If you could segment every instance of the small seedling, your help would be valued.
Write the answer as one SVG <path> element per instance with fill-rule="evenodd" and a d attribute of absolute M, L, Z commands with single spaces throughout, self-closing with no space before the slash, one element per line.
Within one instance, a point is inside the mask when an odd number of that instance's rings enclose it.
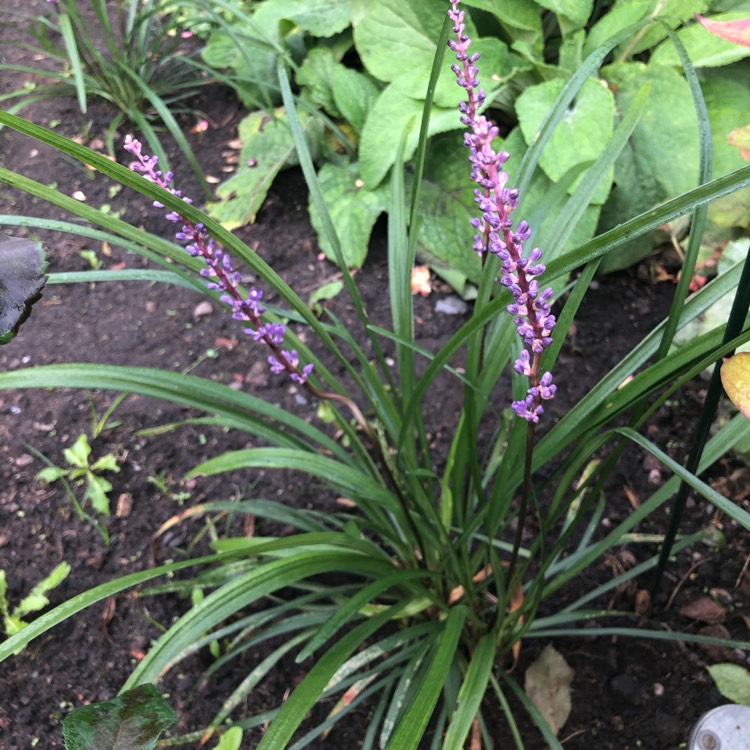
<path fill-rule="evenodd" d="M 47 468 L 41 470 L 36 476 L 37 480 L 50 484 L 59 480 L 63 482 L 66 492 L 79 518 L 89 520 L 97 529 L 106 543 L 110 541 L 105 527 L 83 509 L 88 502 L 98 514 L 108 517 L 110 513 L 109 493 L 112 489 L 112 484 L 98 473 L 106 471 L 120 472 L 115 454 L 108 453 L 91 464 L 91 449 L 86 434 L 81 434 L 71 448 L 64 449 L 63 454 L 68 465 L 67 469 L 57 466 L 41 453 L 32 449 L 34 453 L 48 464 Z M 72 487 L 85 488 L 81 503 Z"/>
<path fill-rule="evenodd" d="M 24 619 L 28 614 L 42 610 L 50 603 L 46 595 L 50 591 L 58 586 L 67 576 L 71 569 L 69 563 L 63 562 L 55 567 L 46 577 L 35 585 L 29 594 L 25 597 L 11 610 L 7 595 L 7 581 L 5 571 L 0 568 L 0 613 L 3 623 L 3 629 L 7 637 L 11 637 L 20 631 L 28 624 Z M 24 649 L 19 649 L 16 654 L 20 653 Z"/>
<path fill-rule="evenodd" d="M 191 493 L 188 491 L 176 491 L 172 489 L 173 482 L 171 478 L 166 476 L 164 472 L 152 475 L 147 478 L 148 483 L 153 485 L 165 496 L 170 498 L 181 507 L 183 506 L 185 501 L 191 498 Z"/>
<path fill-rule="evenodd" d="M 79 252 L 80 257 L 87 261 L 91 269 L 95 271 L 102 269 L 103 264 L 102 260 L 98 256 L 95 250 L 89 249 L 84 249 Z"/>

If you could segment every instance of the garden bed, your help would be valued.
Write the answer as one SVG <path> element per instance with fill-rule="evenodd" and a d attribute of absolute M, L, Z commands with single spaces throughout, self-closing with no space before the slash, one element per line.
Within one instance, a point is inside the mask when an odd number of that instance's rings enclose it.
<path fill-rule="evenodd" d="M 55 604 L 100 583 L 167 559 L 180 559 L 205 546 L 207 528 L 223 533 L 225 519 L 188 518 L 152 542 L 163 523 L 202 501 L 255 497 L 280 498 L 294 507 L 328 506 L 334 499 L 297 475 L 260 472 L 184 481 L 184 474 L 199 462 L 228 449 L 245 447 L 247 438 L 207 426 L 186 426 L 163 435 L 140 436 L 138 431 L 194 416 L 175 406 L 129 395 L 110 417 L 113 425 L 92 441 L 93 455 L 115 454 L 121 471 L 112 475 L 113 516 L 105 521 L 112 541 L 106 546 L 93 527 L 75 516 L 60 484 L 45 486 L 34 479 L 43 465 L 34 450 L 61 465 L 63 452 L 81 433 L 91 434 L 91 409 L 100 416 L 117 394 L 102 392 L 0 391 L 0 567 L 7 572 L 10 602 L 16 602 L 61 560 L 73 565 L 67 580 L 49 596 Z M 225 311 L 191 292 L 155 284 L 126 282 L 48 286 L 18 338 L 0 350 L 0 371 L 69 360 L 183 369 L 248 391 L 312 418 L 317 406 L 291 382 L 268 373 L 264 357 Z M 717 661 L 741 659 L 744 655 L 653 641 L 592 638 L 582 635 L 554 643 L 574 669 L 571 716 L 559 736 L 566 748 L 678 748 L 702 713 L 723 702 L 704 667 Z M 190 605 L 171 595 L 143 598 L 126 592 L 65 622 L 0 666 L 0 735 L 7 750 L 61 748 L 61 719 L 73 706 L 113 697 L 154 638 Z M 750 551 L 749 535 L 714 514 L 702 500 L 690 502 L 684 528 L 694 530 L 712 524 L 721 527 L 727 544 L 720 549 L 702 546 L 682 555 L 671 568 L 652 611 L 641 610 L 646 579 L 600 603 L 628 612 L 645 627 L 695 631 L 708 625 L 680 613 L 684 604 L 709 591 L 726 605 L 725 627 L 732 636 L 746 639 L 750 602 L 750 579 L 744 567 Z M 666 314 L 674 287 L 671 281 L 655 283 L 635 270 L 599 280 L 587 296 L 559 362 L 557 413 L 575 401 Z M 304 298 L 338 273 L 321 255 L 307 217 L 307 192 L 299 172 L 290 172 L 276 182 L 255 226 L 241 230 L 241 236 Z M 8 129 L 0 132 L 0 163 L 98 207 L 109 204 L 129 221 L 169 236 L 169 227 L 145 198 L 125 190 L 112 196 L 109 182 Z M 211 658 L 204 653 L 175 667 L 163 684 L 186 732 L 209 722 L 228 692 L 263 655 L 254 653 L 201 686 L 194 683 Z M 182 123 L 207 175 L 223 179 L 236 153 L 231 146 L 239 114 L 229 93 L 216 87 L 194 105 L 206 115 Z M 630 448 L 609 485 L 604 524 L 614 524 L 667 477 L 644 454 Z M 647 428 L 650 439 L 674 456 L 682 459 L 700 409 L 703 385 L 698 381 L 657 413 Z M 98 148 L 112 112 L 99 103 L 82 116 L 72 101 L 60 100 L 29 110 L 30 119 Z M 45 235 L 52 272 L 88 269 L 90 263 L 80 252 L 94 249 L 104 268 L 144 265 L 140 258 L 57 233 Z M 468 317 L 437 312 L 436 302 L 454 295 L 437 280 L 432 295 L 415 299 L 419 344 L 433 351 Z M 382 227 L 377 229 L 374 247 L 356 281 L 377 325 L 388 323 L 382 301 L 388 282 Z M 276 706 L 306 671 L 290 660 L 237 711 L 239 716 Z M 569 601 L 644 557 L 640 546 L 632 545 L 591 571 L 591 579 L 575 581 L 563 596 Z M 747 504 L 747 469 L 727 458 L 712 471 L 711 481 L 735 502 Z M 0 213 L 65 218 L 38 201 L 3 187 L 0 191 Z M 345 720 L 321 747 L 353 748 L 369 714 L 366 705 Z M 431 429 L 444 437 L 454 421 L 445 404 L 458 404 L 456 392 L 446 383 L 431 392 L 436 414 Z M 198 198 L 196 182 L 175 151 L 173 167 L 183 191 Z M 517 674 L 523 674 L 545 643 L 523 642 Z M 498 748 L 510 745 L 506 727 L 499 711 L 490 730 Z M 637 530 L 646 534 L 662 534 L 668 518 L 664 513 Z M 528 750 L 546 746 L 527 721 L 522 721 Z M 353 315 L 342 295 L 327 304 L 344 320 Z M 233 519 L 233 531 L 254 532 L 245 519 Z M 255 747 L 261 730 L 247 733 L 243 748 Z M 207 131 L 190 132 L 200 118 L 209 122 Z"/>

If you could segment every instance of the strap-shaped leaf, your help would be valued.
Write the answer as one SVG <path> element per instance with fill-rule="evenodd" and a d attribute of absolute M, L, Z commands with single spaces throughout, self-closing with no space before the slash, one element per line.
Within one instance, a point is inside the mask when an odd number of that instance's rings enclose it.
<path fill-rule="evenodd" d="M 443 745 L 443 750 L 462 750 L 466 739 L 486 693 L 489 680 L 495 661 L 495 637 L 493 633 L 489 633 L 480 640 L 473 654 L 459 691 L 457 707 L 447 731 Z"/>
<path fill-rule="evenodd" d="M 308 712 L 320 697 L 326 686 L 338 669 L 365 640 L 370 637 L 394 617 L 406 604 L 402 602 L 365 621 L 348 633 L 319 659 L 286 702 L 275 721 L 271 724 L 257 750 L 284 750 L 293 734 Z"/>
<path fill-rule="evenodd" d="M 227 386 L 194 376 L 151 368 L 127 367 L 89 363 L 41 366 L 0 373 L 0 390 L 14 388 L 60 388 L 64 387 L 114 390 L 151 396 L 219 415 L 225 425 L 245 430 L 264 437 L 275 444 L 300 447 L 306 442 L 293 434 L 298 432 L 320 448 L 331 452 L 344 461 L 350 457 L 335 441 L 308 423 L 284 410 L 250 394 L 237 392 Z"/>
<path fill-rule="evenodd" d="M 362 554 L 327 549 L 323 551 L 307 551 L 265 563 L 214 591 L 199 604 L 192 608 L 165 632 L 138 665 L 124 686 L 124 690 L 138 684 L 155 680 L 174 663 L 179 660 L 195 640 L 224 620 L 250 604 L 273 592 L 306 578 L 333 571 L 345 571 L 372 577 L 379 577 L 392 572 L 392 566 Z"/>
<path fill-rule="evenodd" d="M 442 633 L 436 640 L 430 665 L 426 671 L 422 681 L 397 726 L 389 742 L 389 750 L 416 750 L 445 683 L 449 671 L 454 660 L 467 613 L 466 607 L 459 606 L 451 609 L 447 618 L 443 623 Z"/>
<path fill-rule="evenodd" d="M 66 619 L 92 605 L 124 590 L 162 575 L 170 574 L 189 567 L 203 565 L 232 557 L 232 553 L 221 555 L 212 555 L 181 562 L 174 563 L 127 575 L 88 590 L 78 595 L 36 618 L 15 635 L 0 642 L 0 662 L 18 650 L 22 649 L 32 640 Z"/>

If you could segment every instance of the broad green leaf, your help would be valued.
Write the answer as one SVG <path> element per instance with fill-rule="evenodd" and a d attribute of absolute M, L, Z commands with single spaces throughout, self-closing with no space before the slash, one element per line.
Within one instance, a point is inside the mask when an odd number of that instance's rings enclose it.
<path fill-rule="evenodd" d="M 750 419 L 750 352 L 741 352 L 726 360 L 721 367 L 721 380 L 728 397 L 744 416 Z"/>
<path fill-rule="evenodd" d="M 234 726 L 222 733 L 220 740 L 214 750 L 240 750 L 243 737 L 243 731 L 241 727 L 237 726 Z"/>
<path fill-rule="evenodd" d="M 469 180 L 470 166 L 466 150 L 463 146 L 461 133 L 449 133 L 435 137 L 427 163 L 420 214 L 423 220 L 420 226 L 419 237 L 420 258 L 431 265 L 441 275 L 447 268 L 453 268 L 476 284 L 481 277 L 481 263 L 472 248 L 475 231 L 469 222 L 478 213 L 474 197 L 474 184 Z M 553 185 L 543 171 L 536 171 L 524 198 L 522 208 L 523 218 L 530 221 L 536 239 L 547 222 L 555 223 L 556 219 L 546 208 Z M 496 146 L 512 154 L 504 166 L 509 175 L 508 186 L 515 186 L 515 172 L 520 162 L 525 146 L 520 130 L 515 128 L 504 141 L 498 141 Z M 565 249 L 580 246 L 591 238 L 595 230 L 599 212 L 599 206 L 588 206 L 565 245 Z M 522 216 L 513 214 L 517 222 Z"/>
<path fill-rule="evenodd" d="M 332 50 L 326 47 L 319 47 L 311 50 L 295 74 L 295 79 L 298 86 L 304 87 L 305 93 L 313 102 L 335 117 L 341 114 L 335 107 L 333 97 L 333 91 L 334 79 L 337 72 L 344 67 L 336 58 Z"/>
<path fill-rule="evenodd" d="M 701 314 L 686 322 L 677 333 L 674 338 L 674 344 L 679 347 L 688 346 L 700 336 L 725 325 L 730 315 L 737 289 L 736 285 L 719 298 Z M 724 249 L 717 268 L 718 275 L 722 275 L 736 264 L 744 262 L 750 248 L 750 240 L 743 239 L 728 243 Z M 750 347 L 746 346 L 740 347 L 740 351 L 746 350 Z"/>
<path fill-rule="evenodd" d="M 474 198 L 474 184 L 469 180 L 470 164 L 461 133 L 442 135 L 434 142 L 426 166 L 422 190 L 422 202 L 420 208 L 419 246 L 420 258 L 436 268 L 457 270 L 474 283 L 478 283 L 481 273 L 481 264 L 477 255 L 472 249 L 474 230 L 469 221 L 478 213 Z"/>
<path fill-rule="evenodd" d="M 584 55 L 589 55 L 599 46 L 619 31 L 643 19 L 653 10 L 654 4 L 653 0 L 629 0 L 617 2 L 589 29 L 584 47 Z"/>
<path fill-rule="evenodd" d="M 8 237 L 0 232 L 0 344 L 6 344 L 13 339 L 23 322 L 28 318 L 33 304 L 39 299 L 46 280 L 45 272 L 47 267 L 44 249 L 41 244 L 27 239 Z"/>
<path fill-rule="evenodd" d="M 19 617 L 23 617 L 29 613 L 38 611 L 49 605 L 49 600 L 46 595 L 50 591 L 58 586 L 70 573 L 71 567 L 67 562 L 61 562 L 42 580 L 37 583 L 32 589 L 30 593 L 24 598 L 14 610 L 13 614 Z"/>
<path fill-rule="evenodd" d="M 215 69 L 231 68 L 234 72 L 235 86 L 244 104 L 249 108 L 258 108 L 278 103 L 278 93 L 275 86 L 274 69 L 276 54 L 273 46 L 278 43 L 278 16 L 264 11 L 264 3 L 252 17 L 252 25 L 241 19 L 237 19 L 232 22 L 212 31 L 201 54 L 205 63 Z"/>
<path fill-rule="evenodd" d="M 70 465 L 80 468 L 87 468 L 89 463 L 89 457 L 91 453 L 91 448 L 86 435 L 82 433 L 75 442 L 69 449 L 64 449 L 63 453 L 66 460 Z"/>
<path fill-rule="evenodd" d="M 496 38 L 480 38 L 475 40 L 471 47 L 471 54 L 480 53 L 480 61 L 478 65 L 480 69 L 479 82 L 490 102 L 504 84 L 520 72 L 530 70 L 531 64 L 509 50 L 508 46 Z M 447 63 L 442 69 L 438 78 L 433 100 L 434 105 L 447 108 L 455 108 L 459 118 L 458 107 L 460 102 L 466 100 L 466 91 L 457 84 L 455 74 Z M 414 65 L 405 70 L 393 83 L 403 94 L 420 101 L 424 100 L 432 64 L 426 66 Z M 456 60 L 449 50 L 445 55 L 451 55 L 451 64 Z"/>
<path fill-rule="evenodd" d="M 541 37 L 542 33 L 541 13 L 537 4 L 534 0 L 487 0 L 466 0 L 462 5 L 479 8 L 493 14 L 501 24 L 520 30 L 537 34 Z"/>
<path fill-rule="evenodd" d="M 47 483 L 52 483 L 62 477 L 67 475 L 68 471 L 65 469 L 58 467 L 46 467 L 37 473 L 36 478 L 38 480 Z"/>
<path fill-rule="evenodd" d="M 361 132 L 372 107 L 379 94 L 379 89 L 372 79 L 363 73 L 341 65 L 335 72 L 332 91 L 333 101 L 336 107 L 347 121 L 357 132 Z"/>
<path fill-rule="evenodd" d="M 583 28 L 590 16 L 593 8 L 593 0 L 536 0 L 538 4 L 552 11 L 559 16 L 563 16 L 571 22 L 574 28 Z"/>
<path fill-rule="evenodd" d="M 237 172 L 217 189 L 217 197 L 222 200 L 208 204 L 208 213 L 230 230 L 254 221 L 273 181 L 281 170 L 298 163 L 290 128 L 283 109 L 278 109 L 271 115 L 260 111 L 252 113 L 242 120 L 239 127 L 239 137 L 243 144 L 240 156 L 240 162 Z M 312 147 L 316 146 L 320 130 L 319 122 L 301 112 L 301 117 Z"/>
<path fill-rule="evenodd" d="M 88 471 L 86 490 L 84 496 L 84 501 L 90 500 L 92 507 L 99 513 L 109 517 L 110 511 L 108 493 L 112 490 L 112 486 L 109 481 Z"/>
<path fill-rule="evenodd" d="M 718 690 L 725 697 L 738 705 L 750 706 L 750 671 L 745 667 L 732 663 L 720 663 L 706 667 L 709 673 L 716 684 Z"/>
<path fill-rule="evenodd" d="M 373 190 L 377 188 L 395 162 L 404 133 L 408 129 L 403 155 L 405 160 L 410 159 L 416 150 L 419 134 L 419 125 L 422 115 L 424 102 L 406 96 L 394 82 L 382 92 L 376 101 L 363 128 L 360 146 L 360 160 L 362 177 L 367 188 Z M 433 107 L 429 125 L 429 135 L 461 128 L 458 110 Z"/>
<path fill-rule="evenodd" d="M 72 711 L 63 721 L 63 733 L 66 750 L 153 750 L 161 733 L 177 721 L 177 716 L 153 684 L 143 684 L 125 692 L 111 700 L 80 707 Z"/>
<path fill-rule="evenodd" d="M 344 286 L 343 282 L 339 279 L 334 279 L 318 287 L 310 296 L 309 303 L 311 307 L 314 307 L 322 302 L 335 298 L 343 290 Z M 319 407 L 328 402 L 321 402 Z"/>
<path fill-rule="evenodd" d="M 626 51 L 632 56 L 654 47 L 662 40 L 666 38 L 667 33 L 662 24 L 665 23 L 673 29 L 677 28 L 684 22 L 693 21 L 694 14 L 705 10 L 708 6 L 708 0 L 662 0 L 658 3 L 650 2 L 648 10 L 642 17 L 655 17 L 655 22 L 646 28 L 644 33 L 639 35 L 632 47 L 630 41 L 623 44 L 617 51 L 621 54 Z M 620 0 L 626 3 L 630 0 Z"/>
<path fill-rule="evenodd" d="M 344 31 L 349 25 L 351 21 L 351 0 L 267 0 L 263 5 L 268 7 L 265 11 L 278 13 L 279 17 L 292 21 L 302 29 L 317 37 L 329 37 Z"/>
<path fill-rule="evenodd" d="M 291 47 L 304 40 L 296 39 L 300 32 L 306 31 L 316 36 L 327 37 L 343 31 L 350 23 L 350 0 L 268 0 L 257 4 L 249 22 L 246 17 L 237 19 L 227 28 L 216 29 L 210 36 L 203 54 L 205 62 L 215 68 L 232 68 L 235 72 L 238 90 L 247 106 L 256 106 L 258 101 L 278 101 L 275 70 L 277 52 L 283 45 L 285 31 L 290 35 L 286 40 Z"/>
<path fill-rule="evenodd" d="M 21 632 L 28 624 L 18 615 L 14 613 L 15 614 L 4 616 L 3 621 L 5 634 L 9 637 L 13 636 Z M 24 649 L 19 649 L 14 652 L 14 656 L 20 654 Z"/>
<path fill-rule="evenodd" d="M 680 30 L 677 35 L 684 45 L 693 65 L 697 68 L 725 66 L 750 56 L 750 44 L 743 46 L 737 43 L 723 39 L 711 33 L 699 23 L 694 23 L 689 26 Z M 654 52 L 650 63 L 680 66 L 680 62 L 673 44 L 669 40 L 665 40 Z M 726 23 L 740 19 L 747 19 L 747 13 L 738 12 L 715 15 L 711 21 Z"/>
<path fill-rule="evenodd" d="M 521 200 L 520 213 L 516 220 L 523 218 L 529 222 L 537 242 L 542 234 L 547 232 L 548 225 L 554 227 L 558 217 L 550 215 L 549 206 L 550 195 L 554 192 L 554 185 L 542 170 L 536 170 Z M 591 204 L 585 210 L 562 249 L 562 254 L 584 244 L 594 236 L 599 216 L 600 206 Z M 520 128 L 516 127 L 509 133 L 501 147 L 512 155 L 504 166 L 509 175 L 508 186 L 517 186 L 516 172 L 520 165 L 526 147 Z M 553 258 L 547 248 L 542 247 L 547 265 Z"/>
<path fill-rule="evenodd" d="M 732 144 L 732 133 L 750 122 L 750 84 L 745 71 L 737 66 L 717 71 L 706 71 L 702 79 L 701 84 L 707 107 L 712 130 L 713 172 L 716 176 L 727 173 L 742 166 L 745 162 L 740 151 Z M 750 190 L 745 189 L 714 202 L 708 208 L 709 219 L 719 227 L 747 226 L 750 222 Z"/>
<path fill-rule="evenodd" d="M 387 203 L 387 187 L 381 187 L 374 191 L 365 188 L 356 163 L 338 165 L 326 162 L 319 172 L 319 183 L 343 251 L 348 268 L 360 268 L 366 256 L 372 229 L 379 215 L 385 210 Z M 318 235 L 320 246 L 330 261 L 336 262 L 335 254 L 326 237 L 319 217 L 314 205 L 310 199 L 309 206 L 311 222 Z"/>
<path fill-rule="evenodd" d="M 390 82 L 401 76 L 405 70 L 416 66 L 424 70 L 429 70 L 434 56 L 438 39 L 448 6 L 431 0 L 352 0 L 355 47 L 367 71 L 381 81 Z M 468 32 L 474 36 L 470 21 L 467 17 Z"/>
<path fill-rule="evenodd" d="M 615 185 L 602 211 L 600 230 L 607 230 L 671 197 L 682 194 L 696 185 L 698 170 L 698 137 L 697 120 L 688 85 L 681 73 L 668 66 L 647 66 L 641 63 L 619 63 L 605 67 L 601 73 L 614 91 L 618 111 L 627 111 L 640 88 L 647 82 L 651 85 L 651 94 L 639 123 L 631 137 L 632 148 L 622 152 L 615 165 Z M 648 254 L 655 241 L 641 238 L 636 242 L 623 243 L 603 259 L 600 271 L 610 272 L 633 264 Z"/>
<path fill-rule="evenodd" d="M 119 472 L 120 468 L 117 464 L 117 458 L 111 454 L 105 454 L 90 467 L 92 471 L 108 471 Z"/>
<path fill-rule="evenodd" d="M 575 672 L 567 663 L 562 655 L 549 643 L 543 650 L 535 662 L 528 667 L 525 676 L 524 690 L 530 699 L 545 719 L 556 736 L 568 718 L 572 707 L 571 700 L 570 686 Z"/>
<path fill-rule="evenodd" d="M 590 29 L 583 53 L 588 54 L 605 41 L 623 28 L 652 15 L 657 10 L 657 17 L 676 29 L 682 21 L 692 19 L 693 13 L 703 11 L 708 7 L 706 0 L 664 0 L 658 4 L 651 0 L 618 0 L 614 6 Z M 625 52 L 632 55 L 650 48 L 666 37 L 666 32 L 658 22 L 646 27 L 645 32 L 632 39 L 625 42 L 618 48 L 618 56 Z"/>
<path fill-rule="evenodd" d="M 614 124 L 614 99 L 612 93 L 603 81 L 588 79 L 561 121 L 556 128 L 540 159 L 539 165 L 554 183 L 571 169 L 582 163 L 595 160 L 604 150 L 612 135 Z M 525 90 L 515 102 L 521 129 L 528 145 L 533 143 L 541 124 L 564 85 L 565 81 L 558 79 L 533 86 Z M 611 176 L 597 192 L 592 202 L 600 204 L 606 200 L 611 182 Z M 575 188 L 580 178 L 570 188 L 571 193 Z"/>

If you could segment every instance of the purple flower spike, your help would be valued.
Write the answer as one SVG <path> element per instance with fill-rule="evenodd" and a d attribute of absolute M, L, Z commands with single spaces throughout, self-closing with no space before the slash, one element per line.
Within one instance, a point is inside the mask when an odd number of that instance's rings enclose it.
<path fill-rule="evenodd" d="M 500 283 L 510 291 L 514 302 L 506 309 L 513 318 L 524 347 L 514 365 L 516 372 L 530 379 L 525 400 L 513 402 L 512 408 L 520 417 L 535 424 L 543 412 L 542 401 L 552 399 L 557 391 L 550 372 L 540 376 L 541 354 L 551 344 L 555 318 L 550 313 L 550 302 L 555 294 L 550 287 L 540 292 L 537 277 L 544 273 L 546 267 L 539 261 L 543 253 L 536 247 L 524 257 L 523 245 L 531 236 L 531 229 L 526 221 L 521 220 L 513 231 L 510 215 L 517 206 L 519 199 L 518 190 L 507 188 L 508 176 L 502 166 L 509 158 L 508 152 L 495 150 L 492 144 L 500 130 L 479 112 L 487 96 L 479 86 L 477 62 L 480 54 L 468 52 L 472 42 L 465 32 L 465 12 L 458 8 L 460 0 L 452 0 L 448 16 L 452 20 L 455 39 L 448 42 L 449 47 L 455 52 L 457 63 L 452 66 L 458 84 L 466 91 L 467 99 L 459 105 L 460 121 L 471 130 L 464 135 L 464 143 L 470 152 L 471 178 L 477 186 L 474 192 L 480 215 L 470 221 L 475 230 L 473 249 L 484 263 L 490 253 L 496 255 L 501 263 Z"/>
<path fill-rule="evenodd" d="M 178 212 L 172 211 L 164 216 L 169 222 L 179 224 L 181 228 L 174 236 L 178 241 L 186 243 L 185 249 L 191 256 L 202 257 L 207 266 L 200 271 L 201 276 L 208 279 L 207 288 L 223 292 L 219 300 L 231 308 L 233 318 L 250 324 L 244 332 L 255 340 L 264 342 L 274 352 L 268 359 L 272 372 L 276 374 L 287 372 L 293 381 L 304 385 L 313 369 L 313 364 L 308 364 L 301 368 L 297 352 L 282 349 L 287 327 L 280 323 L 265 323 L 261 317 L 266 309 L 261 303 L 264 291 L 251 287 L 244 298 L 239 290 L 240 274 L 233 268 L 231 256 L 212 239 L 202 223 L 193 224 Z M 181 192 L 170 187 L 173 177 L 171 172 L 164 174 L 157 168 L 159 158 L 143 155 L 141 143 L 127 134 L 123 147 L 137 159 L 129 166 L 147 180 L 167 190 L 187 203 L 193 203 L 189 198 L 182 196 Z M 155 202 L 156 207 L 163 208 L 162 204 Z"/>

